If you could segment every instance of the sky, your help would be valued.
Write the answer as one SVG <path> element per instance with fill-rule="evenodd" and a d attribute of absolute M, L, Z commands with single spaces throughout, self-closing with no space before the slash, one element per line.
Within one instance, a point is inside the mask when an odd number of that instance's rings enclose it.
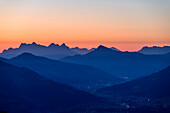
<path fill-rule="evenodd" d="M 30 43 L 35 42 L 41 44 L 47 45 L 53 42 L 59 44 L 66 43 L 68 46 L 73 47 L 77 46 L 90 48 L 95 47 L 99 45 L 104 45 L 110 47 L 116 47 L 123 51 L 135 51 L 139 49 L 143 46 L 159 46 L 170 45 L 170 0 L 0 0 L 0 53 L 4 49 L 11 47 L 18 47 L 22 43 Z"/>

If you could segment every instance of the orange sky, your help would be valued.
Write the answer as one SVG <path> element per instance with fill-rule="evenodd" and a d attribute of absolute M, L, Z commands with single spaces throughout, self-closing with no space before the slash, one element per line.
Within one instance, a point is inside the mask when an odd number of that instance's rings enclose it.
<path fill-rule="evenodd" d="M 146 45 L 151 46 L 155 45 L 157 46 L 170 45 L 170 2 L 166 0 L 120 0 L 80 0 L 43 0 L 45 1 L 37 0 L 15 0 L 17 1 L 9 0 L 0 0 L 0 51 L 6 48 L 13 47 L 18 47 L 22 42 L 29 43 L 35 42 L 47 45 L 52 42 L 60 44 L 64 42 L 69 46 L 73 47 L 75 46 L 91 48 L 92 47 L 96 47 L 101 44 L 108 46 L 108 47 L 113 46 L 123 51 L 127 50 L 131 51 L 140 49 L 141 47 Z"/>

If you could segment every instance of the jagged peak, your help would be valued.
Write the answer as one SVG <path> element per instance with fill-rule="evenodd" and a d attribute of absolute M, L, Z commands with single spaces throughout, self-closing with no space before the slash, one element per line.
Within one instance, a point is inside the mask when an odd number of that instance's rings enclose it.
<path fill-rule="evenodd" d="M 97 49 L 110 49 L 102 45 L 100 45 L 100 47 L 99 45 Z"/>
<path fill-rule="evenodd" d="M 105 52 L 103 51 L 107 52 L 105 51 L 118 52 L 122 52 L 119 50 L 114 50 L 110 48 L 106 47 L 102 45 L 99 45 L 101 46 L 97 46 L 99 47 L 93 51 L 100 51 Z"/>
<path fill-rule="evenodd" d="M 32 44 L 33 45 L 37 45 L 34 41 Z"/>
<path fill-rule="evenodd" d="M 66 46 L 66 44 L 64 43 L 60 46 Z"/>
<path fill-rule="evenodd" d="M 65 45 L 67 44 L 63 43 L 60 47 L 66 48 L 70 48 L 67 46 Z"/>
<path fill-rule="evenodd" d="M 52 43 L 47 47 L 54 47 L 55 46 L 59 47 L 59 45 L 54 43 Z"/>
<path fill-rule="evenodd" d="M 54 46 L 56 44 L 52 43 L 48 46 Z"/>
<path fill-rule="evenodd" d="M 18 47 L 21 48 L 23 46 L 28 45 L 25 43 L 20 43 L 22 44 Z"/>

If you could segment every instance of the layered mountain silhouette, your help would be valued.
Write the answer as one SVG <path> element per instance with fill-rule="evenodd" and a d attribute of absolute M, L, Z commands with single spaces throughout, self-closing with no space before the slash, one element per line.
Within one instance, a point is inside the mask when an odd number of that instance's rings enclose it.
<path fill-rule="evenodd" d="M 23 53 L 23 54 L 8 60 L 2 60 L 8 63 L 12 64 L 16 66 L 23 67 L 30 69 L 47 78 L 58 82 L 73 86 L 80 89 L 88 91 L 96 90 L 96 89 L 111 85 L 122 82 L 123 80 L 118 78 L 99 69 L 91 67 L 92 66 L 81 65 L 69 63 L 61 62 L 62 61 L 53 60 L 43 57 L 39 57 L 31 54 L 29 53 Z"/>
<path fill-rule="evenodd" d="M 48 47 L 46 46 L 41 45 L 37 44 L 34 42 L 31 44 L 22 43 L 19 48 L 14 48 L 16 49 L 10 48 L 8 50 L 4 50 L 0 55 L 0 57 L 9 58 L 15 57 L 21 54 L 26 52 L 31 53 L 38 56 L 42 56 L 53 59 L 57 59 L 62 58 L 67 56 L 71 56 L 76 54 L 78 53 L 76 53 L 72 51 L 71 51 L 69 47 L 64 44 L 66 43 L 64 43 L 60 46 L 57 44 L 51 43 Z"/>
<path fill-rule="evenodd" d="M 161 98 L 168 99 L 170 98 L 170 88 L 169 90 L 170 84 L 170 65 L 169 67 L 153 74 L 152 75 L 141 78 L 125 83 L 124 83 L 117 85 L 105 88 L 98 90 L 98 93 L 106 94 L 111 96 L 114 97 L 118 97 L 125 98 L 134 96 L 141 97 L 153 98 L 157 99 Z"/>
<path fill-rule="evenodd" d="M 145 76 L 162 69 L 170 65 L 170 53 L 162 55 L 145 55 L 141 53 L 135 52 L 126 52 L 116 51 L 101 45 L 98 48 L 91 52 L 85 55 L 77 55 L 63 58 L 63 59 L 60 60 L 63 61 L 73 63 L 89 65 L 100 69 L 105 71 L 111 74 L 116 75 L 120 77 L 127 77 L 131 79 L 137 78 L 138 77 Z"/>
<path fill-rule="evenodd" d="M 148 47 L 147 46 L 143 47 L 141 50 L 137 51 L 140 53 L 147 54 L 165 54 L 170 52 L 170 46 L 158 47 L 159 46 Z"/>
<path fill-rule="evenodd" d="M 69 48 L 64 42 L 60 47 L 60 45 L 52 43 L 48 46 L 43 46 L 45 45 L 36 44 L 34 41 L 32 44 L 20 43 L 22 44 L 18 47 L 20 48 L 9 48 L 8 50 L 4 50 L 1 54 L 0 52 L 0 57 L 6 58 L 10 58 L 15 57 L 23 53 L 28 52 L 26 53 L 31 53 L 35 55 L 40 56 L 46 57 L 48 58 L 57 60 L 67 56 L 72 56 L 77 54 L 81 54 L 83 55 L 88 53 L 96 49 L 94 48 L 88 50 L 87 48 L 81 48 L 77 47 L 73 48 Z M 119 50 L 113 47 L 111 49 L 119 51 Z"/>
<path fill-rule="evenodd" d="M 82 91 L 77 90 L 69 86 L 63 85 L 53 81 L 47 79 L 28 69 L 24 68 L 19 68 L 1 61 L 0 62 L 0 111 L 5 111 L 8 113 L 50 113 L 54 112 L 57 113 L 61 111 L 59 110 L 67 110 L 75 108 L 87 108 L 93 105 L 97 104 L 98 100 L 95 96 L 92 95 Z"/>

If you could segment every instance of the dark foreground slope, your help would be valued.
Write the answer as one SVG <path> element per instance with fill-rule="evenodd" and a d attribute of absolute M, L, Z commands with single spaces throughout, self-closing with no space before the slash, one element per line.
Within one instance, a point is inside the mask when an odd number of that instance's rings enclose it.
<path fill-rule="evenodd" d="M 167 68 L 149 76 L 138 79 L 125 83 L 109 87 L 98 90 L 96 94 L 99 96 L 105 97 L 110 102 L 112 106 L 118 105 L 123 107 L 127 110 L 119 108 L 117 110 L 121 112 L 117 112 L 119 113 L 170 113 L 170 67 Z M 110 109 L 106 109 L 103 111 L 108 111 L 106 110 L 112 111 L 112 112 L 116 110 L 114 107 L 113 108 L 111 107 Z"/>
<path fill-rule="evenodd" d="M 165 69 L 151 75 L 125 83 L 109 87 L 98 90 L 99 93 L 107 94 L 108 95 L 118 97 L 124 97 L 131 96 L 144 97 L 156 99 L 161 98 L 169 98 L 170 100 L 170 66 Z"/>
<path fill-rule="evenodd" d="M 34 72 L 27 69 L 15 67 L 15 66 L 5 63 L 0 61 L 0 111 L 7 111 L 7 113 L 51 113 L 55 113 L 61 110 L 68 110 L 72 108 L 79 108 L 79 109 L 92 106 L 97 103 L 97 98 L 94 96 L 90 94 L 80 91 L 74 89 L 74 88 L 54 82 L 50 80 L 48 80 L 40 76 Z"/>
<path fill-rule="evenodd" d="M 92 66 L 98 68 L 107 72 L 114 75 L 121 77 L 127 77 L 132 79 L 144 76 L 149 75 L 162 69 L 170 65 L 170 52 L 169 54 L 159 55 L 145 55 L 140 53 L 134 52 L 127 52 L 115 51 L 110 49 L 103 46 L 99 46 L 97 49 L 85 55 L 79 55 L 68 57 L 61 59 L 61 61 L 69 62 L 71 63 L 84 64 Z"/>
<path fill-rule="evenodd" d="M 9 60 L 7 60 L 7 62 L 20 67 L 25 67 L 32 70 L 45 77 L 58 82 L 74 86 L 75 87 L 84 90 L 89 91 L 104 87 L 110 85 L 120 82 L 121 82 L 121 79 L 119 79 L 99 69 L 94 68 L 90 66 L 81 65 L 69 63 L 65 63 L 60 61 L 53 60 L 42 57 L 35 56 L 31 54 L 27 53 L 25 53 Z"/>

